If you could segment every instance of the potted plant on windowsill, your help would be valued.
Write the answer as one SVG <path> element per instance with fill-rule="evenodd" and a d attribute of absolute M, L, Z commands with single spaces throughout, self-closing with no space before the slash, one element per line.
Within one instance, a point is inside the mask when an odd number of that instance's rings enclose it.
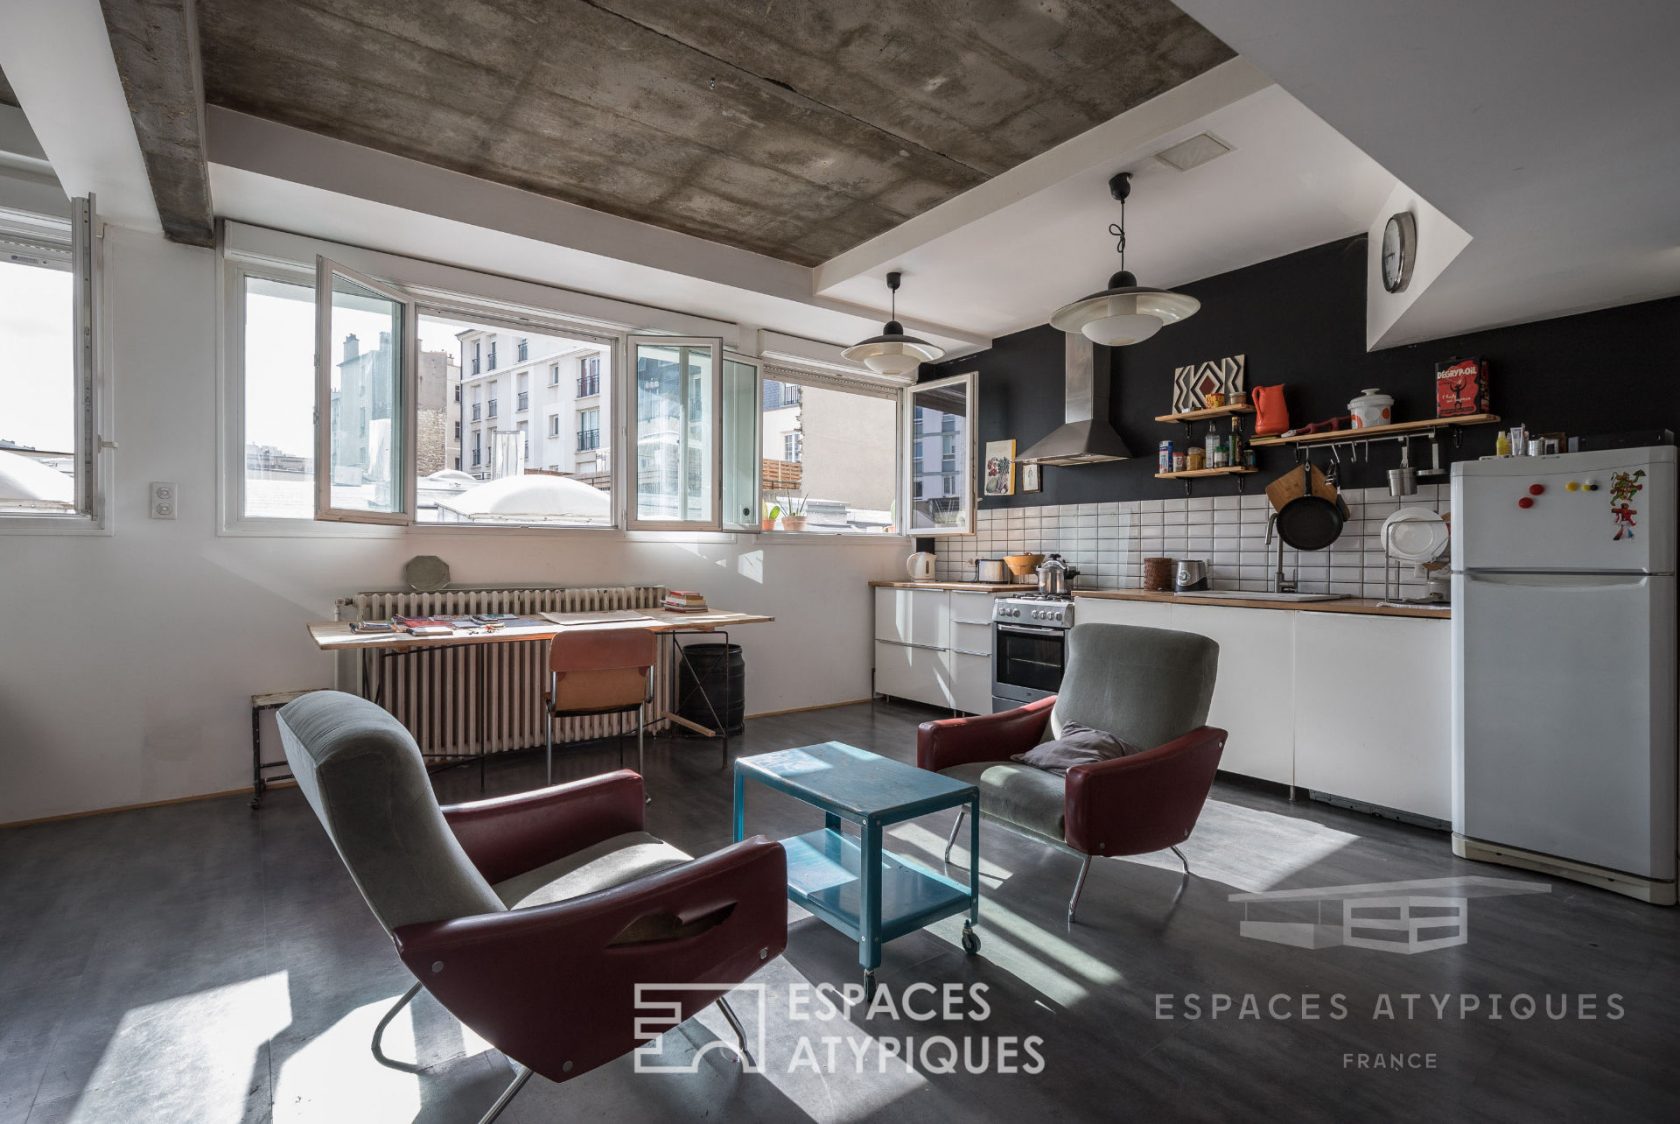
<path fill-rule="evenodd" d="M 806 510 L 807 502 L 804 495 L 793 497 L 786 497 L 787 509 L 783 514 L 781 520 L 783 531 L 800 532 L 805 530 L 806 522 Z"/>
<path fill-rule="evenodd" d="M 765 512 L 761 519 L 761 530 L 767 532 L 775 530 L 776 523 L 781 514 L 780 506 L 768 503 L 765 507 Z"/>

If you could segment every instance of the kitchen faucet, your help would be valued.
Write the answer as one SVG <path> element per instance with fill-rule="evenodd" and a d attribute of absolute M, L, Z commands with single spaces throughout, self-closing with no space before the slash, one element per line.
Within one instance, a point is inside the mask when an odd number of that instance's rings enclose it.
<path fill-rule="evenodd" d="M 1274 593 L 1292 593 L 1297 591 L 1298 571 L 1298 561 L 1296 571 L 1296 580 L 1285 581 L 1283 561 L 1283 541 L 1280 532 L 1277 536 L 1278 542 L 1276 567 L 1274 581 Z M 1272 541 L 1279 513 L 1274 512 L 1269 515 L 1266 542 L 1269 546 Z"/>

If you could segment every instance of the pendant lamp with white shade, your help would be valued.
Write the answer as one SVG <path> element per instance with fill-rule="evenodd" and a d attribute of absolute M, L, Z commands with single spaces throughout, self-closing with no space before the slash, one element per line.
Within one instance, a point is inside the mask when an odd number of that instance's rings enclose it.
<path fill-rule="evenodd" d="M 1111 193 L 1121 204 L 1121 222 L 1109 226 L 1110 234 L 1117 237 L 1121 269 L 1110 277 L 1107 288 L 1062 307 L 1051 318 L 1051 325 L 1068 334 L 1079 333 L 1096 343 L 1107 346 L 1126 346 L 1149 339 L 1164 326 L 1188 318 L 1200 308 L 1200 301 L 1188 295 L 1138 284 L 1135 276 L 1123 267 L 1126 245 L 1124 209 L 1130 190 L 1130 173 L 1121 172 L 1112 177 L 1109 183 Z"/>
<path fill-rule="evenodd" d="M 850 361 L 859 362 L 875 373 L 892 377 L 900 377 L 914 373 L 921 363 L 936 361 L 944 355 L 944 350 L 920 338 L 904 334 L 903 325 L 896 320 L 896 293 L 900 285 L 902 273 L 896 271 L 887 273 L 887 283 L 892 295 L 891 319 L 884 325 L 883 334 L 862 341 L 844 350 L 841 356 Z"/>

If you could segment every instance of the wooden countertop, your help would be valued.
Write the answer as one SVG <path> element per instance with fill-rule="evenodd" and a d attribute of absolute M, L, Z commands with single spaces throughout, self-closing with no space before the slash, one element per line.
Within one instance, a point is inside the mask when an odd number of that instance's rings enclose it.
<path fill-rule="evenodd" d="M 1285 602 L 1245 599 L 1240 591 L 1231 591 L 1230 597 L 1216 596 L 1179 597 L 1173 593 L 1132 589 L 1124 590 L 1075 591 L 1075 598 L 1161 602 L 1188 605 L 1205 605 L 1243 608 L 1407 617 L 1444 620 L 1452 618 L 1450 606 L 1385 606 L 1378 599 L 1360 598 L 1345 598 L 1325 601 Z"/>
<path fill-rule="evenodd" d="M 1036 591 L 1037 587 L 1036 583 L 1013 584 L 956 581 L 871 580 L 868 585 L 872 588 L 915 589 L 965 591 L 1004 594 Z"/>

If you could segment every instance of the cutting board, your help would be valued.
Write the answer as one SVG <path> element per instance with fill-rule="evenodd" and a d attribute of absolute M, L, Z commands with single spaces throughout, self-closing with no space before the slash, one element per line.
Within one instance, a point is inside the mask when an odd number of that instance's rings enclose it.
<path fill-rule="evenodd" d="M 1274 510 L 1279 512 L 1288 503 L 1306 493 L 1307 478 L 1300 465 L 1296 465 L 1267 485 L 1266 495 Z M 1329 481 L 1323 472 L 1315 466 L 1309 466 L 1312 494 L 1334 503 L 1340 498 L 1337 489 Z"/>

